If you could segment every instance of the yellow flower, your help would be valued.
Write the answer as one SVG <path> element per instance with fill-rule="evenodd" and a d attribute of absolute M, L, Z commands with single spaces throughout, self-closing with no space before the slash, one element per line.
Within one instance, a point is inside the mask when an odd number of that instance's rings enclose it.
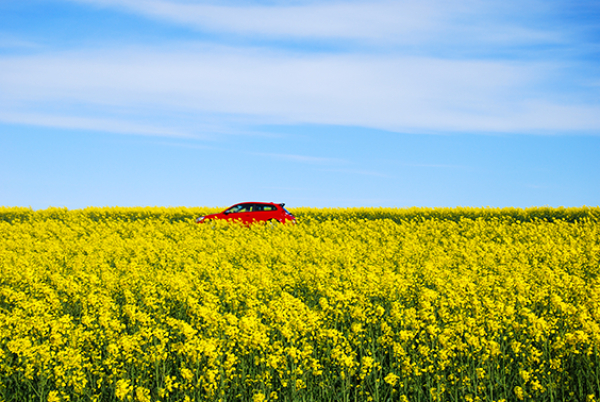
<path fill-rule="evenodd" d="M 517 385 L 514 389 L 515 397 L 516 395 L 517 399 L 522 400 L 524 399 L 524 392 L 522 388 L 518 386 Z"/>
<path fill-rule="evenodd" d="M 396 385 L 399 378 L 400 377 L 391 372 L 384 378 L 384 381 L 388 384 L 392 386 L 394 386 Z"/>
<path fill-rule="evenodd" d="M 50 391 L 47 398 L 47 402 L 60 402 L 61 400 L 57 391 L 53 390 L 51 391 Z"/>
<path fill-rule="evenodd" d="M 58 389 L 41 396 L 49 402 L 69 402 L 114 393 L 115 401 L 148 402 L 153 394 L 162 400 L 188 400 L 199 391 L 209 400 L 241 399 L 252 388 L 252 399 L 273 400 L 293 391 L 298 399 L 334 399 L 331 380 L 340 378 L 367 402 L 384 382 L 391 399 L 404 402 L 416 383 L 429 384 L 429 399 L 443 401 L 458 393 L 475 402 L 495 383 L 502 364 L 514 373 L 511 400 L 542 399 L 547 387 L 570 398 L 575 379 L 571 362 L 588 366 L 600 344 L 597 293 L 597 273 L 600 209 L 419 209 L 299 209 L 301 224 L 279 228 L 192 224 L 190 216 L 217 212 L 202 208 L 91 208 L 75 212 L 56 208 L 41 211 L 0 208 L 0 264 L 2 272 L 0 298 L 8 308 L 0 311 L 0 356 L 4 383 L 26 380 L 35 388 L 40 372 Z M 586 218 L 562 221 L 557 216 L 579 215 Z M 21 399 L 36 399 L 32 391 Z M 140 384 L 152 384 L 151 392 Z"/>
<path fill-rule="evenodd" d="M 151 402 L 150 393 L 150 392 L 147 388 L 143 387 L 137 387 L 136 390 L 136 400 L 140 402 Z"/>
<path fill-rule="evenodd" d="M 116 397 L 120 400 L 122 400 L 133 390 L 133 386 L 130 385 L 130 381 L 126 379 L 121 379 L 117 381 L 115 393 Z"/>
<path fill-rule="evenodd" d="M 260 393 L 255 393 L 253 396 L 253 402 L 264 402 L 266 398 L 266 397 L 263 393 L 259 392 Z"/>
<path fill-rule="evenodd" d="M 187 368 L 182 368 L 180 372 L 181 372 L 182 377 L 187 381 L 190 382 L 192 381 L 194 377 L 194 373 L 190 370 Z"/>

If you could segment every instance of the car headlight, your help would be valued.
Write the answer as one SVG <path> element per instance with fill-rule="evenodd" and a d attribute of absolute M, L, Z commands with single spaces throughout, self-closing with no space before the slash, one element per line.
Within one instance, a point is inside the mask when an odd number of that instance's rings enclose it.
<path fill-rule="evenodd" d="M 200 223 L 206 218 L 203 216 L 196 218 L 196 223 Z"/>

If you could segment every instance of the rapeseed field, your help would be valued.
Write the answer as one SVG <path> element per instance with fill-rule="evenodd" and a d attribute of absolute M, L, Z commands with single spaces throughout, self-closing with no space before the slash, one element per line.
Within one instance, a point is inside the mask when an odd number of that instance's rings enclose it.
<path fill-rule="evenodd" d="M 83 210 L 0 208 L 0 401 L 255 401 L 598 401 L 600 394 L 600 208 L 570 208 L 494 209 L 488 208 L 412 209 L 291 209 L 300 223 L 286 226 L 221 224 L 195 225 L 193 218 L 217 210 L 208 208 L 88 208 Z"/>

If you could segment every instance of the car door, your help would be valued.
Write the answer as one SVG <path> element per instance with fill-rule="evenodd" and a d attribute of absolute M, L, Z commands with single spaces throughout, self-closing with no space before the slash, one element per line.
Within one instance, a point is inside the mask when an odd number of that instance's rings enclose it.
<path fill-rule="evenodd" d="M 257 222 L 264 221 L 264 213 L 263 204 L 252 204 L 251 209 L 251 211 L 249 215 L 249 218 L 251 222 Z"/>
<path fill-rule="evenodd" d="M 257 204 L 252 209 L 256 211 L 253 216 L 254 220 L 263 222 L 275 219 L 279 220 L 278 212 L 276 207 L 270 204 Z"/>
<path fill-rule="evenodd" d="M 242 208 L 239 212 L 239 219 L 245 224 L 252 222 L 252 204 L 243 204 Z"/>
<path fill-rule="evenodd" d="M 251 204 L 238 204 L 230 209 L 226 219 L 230 221 L 240 221 L 244 223 L 248 223 L 251 206 Z"/>

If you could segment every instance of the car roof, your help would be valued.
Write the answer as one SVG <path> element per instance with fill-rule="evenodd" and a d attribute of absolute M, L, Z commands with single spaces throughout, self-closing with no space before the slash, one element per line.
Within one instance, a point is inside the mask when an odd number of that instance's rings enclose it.
<path fill-rule="evenodd" d="M 271 202 L 264 202 L 250 201 L 248 202 L 242 202 L 234 205 L 254 204 L 274 205 L 282 205 L 277 203 Z"/>

